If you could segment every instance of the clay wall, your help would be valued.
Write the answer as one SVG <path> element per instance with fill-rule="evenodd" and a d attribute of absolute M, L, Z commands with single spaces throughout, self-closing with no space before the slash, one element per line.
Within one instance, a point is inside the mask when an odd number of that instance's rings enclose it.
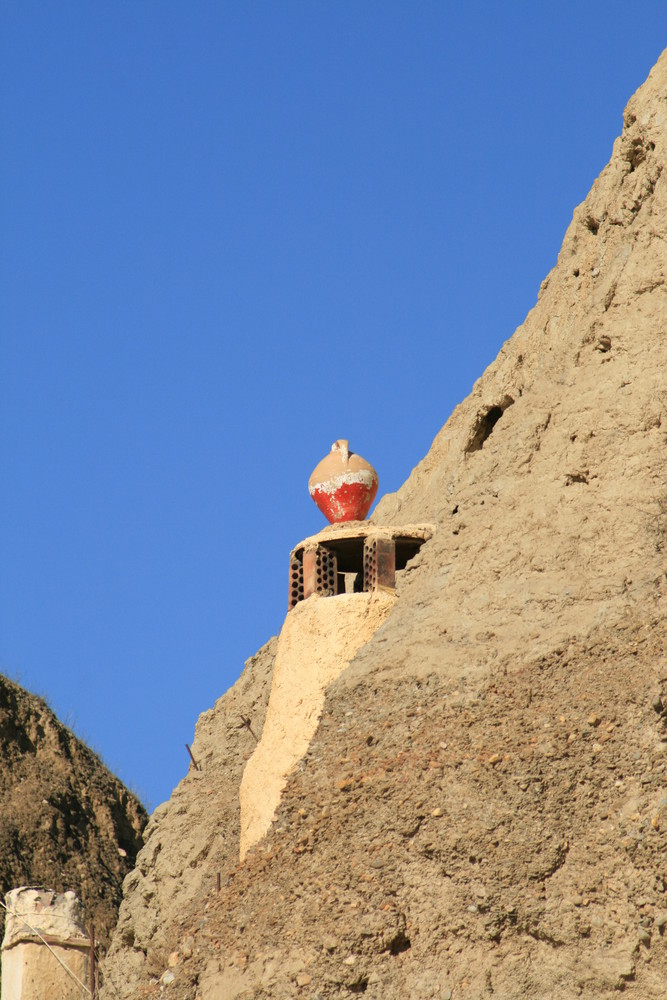
<path fill-rule="evenodd" d="M 306 751 L 318 725 L 324 702 L 326 688 L 348 665 L 357 652 L 384 623 L 395 601 L 394 593 L 377 592 L 341 595 L 331 600 L 316 594 L 298 604 L 287 616 L 280 635 L 267 714 L 260 742 L 245 768 L 240 788 L 241 816 L 240 858 L 269 830 L 289 772 Z"/>
<path fill-rule="evenodd" d="M 40 889 L 17 888 L 6 895 L 7 916 L 4 939 L 2 945 L 2 1000 L 43 1000 L 48 997 L 60 1000 L 78 1000 L 89 995 L 89 955 L 90 943 L 85 930 L 83 912 L 73 891 L 62 894 Z"/>

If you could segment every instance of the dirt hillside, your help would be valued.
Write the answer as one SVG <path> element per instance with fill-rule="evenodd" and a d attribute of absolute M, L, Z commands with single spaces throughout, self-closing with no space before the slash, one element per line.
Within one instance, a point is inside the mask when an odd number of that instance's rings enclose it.
<path fill-rule="evenodd" d="M 73 889 L 82 901 L 100 944 L 104 947 L 115 924 L 124 876 L 133 868 L 147 816 L 139 801 L 112 775 L 95 754 L 62 725 L 47 705 L 12 681 L 0 675 L 0 893 L 24 885 L 44 886 L 61 892 Z M 4 911 L 0 915 L 0 929 L 4 928 Z"/>
<path fill-rule="evenodd" d="M 627 107 L 611 159 L 568 227 L 557 263 L 540 288 L 537 304 L 449 420 L 399 493 L 382 500 L 373 518 L 378 524 L 430 523 L 435 532 L 402 576 L 390 615 L 338 679 L 327 688 L 322 717 L 308 750 L 291 772 L 273 827 L 239 864 L 239 787 L 244 765 L 260 739 L 270 689 L 275 643 L 251 660 L 237 685 L 198 724 L 194 749 L 203 769 L 189 774 L 150 824 L 136 870 L 129 877 L 107 968 L 108 998 L 332 998 L 364 993 L 377 998 L 547 997 L 664 997 L 667 972 L 667 488 L 664 471 L 667 442 L 667 173 L 667 52 Z"/>

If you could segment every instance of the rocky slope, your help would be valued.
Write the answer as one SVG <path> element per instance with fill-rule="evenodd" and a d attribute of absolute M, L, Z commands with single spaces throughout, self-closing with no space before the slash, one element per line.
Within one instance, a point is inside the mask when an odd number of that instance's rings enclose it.
<path fill-rule="evenodd" d="M 341 997 L 364 992 L 377 997 L 604 997 L 619 989 L 639 998 L 663 996 L 667 973 L 667 614 L 667 489 L 663 470 L 667 433 L 667 289 L 667 60 L 666 53 L 628 105 L 612 157 L 569 226 L 556 266 L 541 286 L 537 304 L 439 434 L 428 454 L 398 493 L 383 500 L 373 517 L 379 523 L 430 522 L 437 530 L 403 576 L 390 617 L 327 691 L 322 719 L 308 751 L 292 772 L 272 829 L 238 865 L 238 790 L 243 764 L 261 733 L 271 674 L 271 647 L 250 663 L 240 681 L 197 726 L 203 771 L 189 773 L 150 828 L 136 871 L 130 875 L 106 974 L 118 995 L 210 1000 L 238 997 Z"/>
<path fill-rule="evenodd" d="M 238 865 L 240 834 L 239 788 L 245 765 L 256 746 L 264 724 L 276 647 L 273 639 L 248 662 L 238 683 L 199 719 L 191 750 L 199 768 L 191 767 L 170 798 L 153 813 L 144 833 L 145 846 L 139 855 L 136 869 L 127 877 L 124 887 L 125 903 L 121 910 L 111 955 L 104 969 L 108 996 L 136 997 L 139 984 L 163 973 L 175 927 L 182 927 L 186 914 L 197 911 L 202 899 L 217 888 L 217 876 Z"/>
<path fill-rule="evenodd" d="M 147 816 L 139 801 L 108 771 L 95 754 L 63 726 L 44 702 L 8 679 L 0 676 L 0 893 L 21 885 L 41 885 L 61 891 L 74 890 L 85 906 L 88 919 L 93 921 L 99 944 L 104 947 L 115 924 L 124 876 L 133 868 Z M 4 924 L 4 916 L 0 914 L 0 929 Z"/>

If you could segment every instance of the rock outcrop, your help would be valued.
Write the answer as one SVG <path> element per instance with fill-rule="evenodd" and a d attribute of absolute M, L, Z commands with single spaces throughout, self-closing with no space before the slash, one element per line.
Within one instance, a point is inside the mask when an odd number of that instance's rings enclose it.
<path fill-rule="evenodd" d="M 21 886 L 42 886 L 61 892 L 75 891 L 84 906 L 87 920 L 93 922 L 98 943 L 104 947 L 116 922 L 123 880 L 134 865 L 147 815 L 140 802 L 107 770 L 98 757 L 65 727 L 43 701 L 5 677 L 0 677 L 0 893 Z M 5 925 L 2 911 L 0 926 Z"/>
<path fill-rule="evenodd" d="M 617 988 L 639 998 L 662 997 L 667 979 L 667 564 L 667 489 L 663 464 L 667 441 L 667 174 L 667 53 L 629 103 L 611 160 L 574 216 L 555 266 L 540 288 L 537 304 L 441 431 L 428 454 L 397 493 L 382 500 L 372 519 L 379 524 L 429 522 L 436 530 L 404 573 L 389 617 L 326 691 L 322 719 L 307 750 L 291 774 L 267 836 L 238 865 L 238 797 L 243 763 L 260 736 L 271 680 L 271 647 L 249 664 L 237 685 L 200 721 L 196 735 L 203 771 L 190 773 L 152 824 L 137 870 L 130 875 L 107 974 L 121 997 L 162 995 L 184 1000 L 244 997 L 341 997 L 360 992 L 383 998 L 473 997 L 609 997 Z"/>
<path fill-rule="evenodd" d="M 180 942 L 188 914 L 196 912 L 203 898 L 217 888 L 217 876 L 238 865 L 240 838 L 240 813 L 239 790 L 244 769 L 261 736 L 268 702 L 277 643 L 273 638 L 247 663 L 239 682 L 199 718 L 191 751 L 199 767 L 191 767 L 168 801 L 154 811 L 144 832 L 145 845 L 138 856 L 136 869 L 127 876 L 124 886 L 124 899 L 105 972 L 108 996 L 136 997 L 141 986 L 165 971 L 175 932 Z"/>

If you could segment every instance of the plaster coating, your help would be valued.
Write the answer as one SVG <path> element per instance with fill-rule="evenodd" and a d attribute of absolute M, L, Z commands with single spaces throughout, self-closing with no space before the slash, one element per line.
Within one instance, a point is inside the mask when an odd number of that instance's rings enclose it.
<path fill-rule="evenodd" d="M 383 624 L 395 602 L 394 593 L 379 592 L 341 595 L 333 600 L 314 595 L 299 604 L 288 614 L 279 637 L 271 691 L 262 737 L 245 768 L 240 788 L 241 818 L 240 854 L 242 861 L 248 850 L 265 835 L 271 824 L 290 770 L 305 753 L 317 728 L 324 702 L 326 687 L 342 673 L 359 650 Z"/>
<path fill-rule="evenodd" d="M 2 948 L 2 984 L 1 995 L 4 1000 L 44 1000 L 47 996 L 63 1000 L 77 1000 L 87 994 L 90 942 L 85 930 L 83 910 L 75 894 L 71 892 L 61 894 L 46 890 L 21 887 L 6 894 L 7 917 Z"/>

